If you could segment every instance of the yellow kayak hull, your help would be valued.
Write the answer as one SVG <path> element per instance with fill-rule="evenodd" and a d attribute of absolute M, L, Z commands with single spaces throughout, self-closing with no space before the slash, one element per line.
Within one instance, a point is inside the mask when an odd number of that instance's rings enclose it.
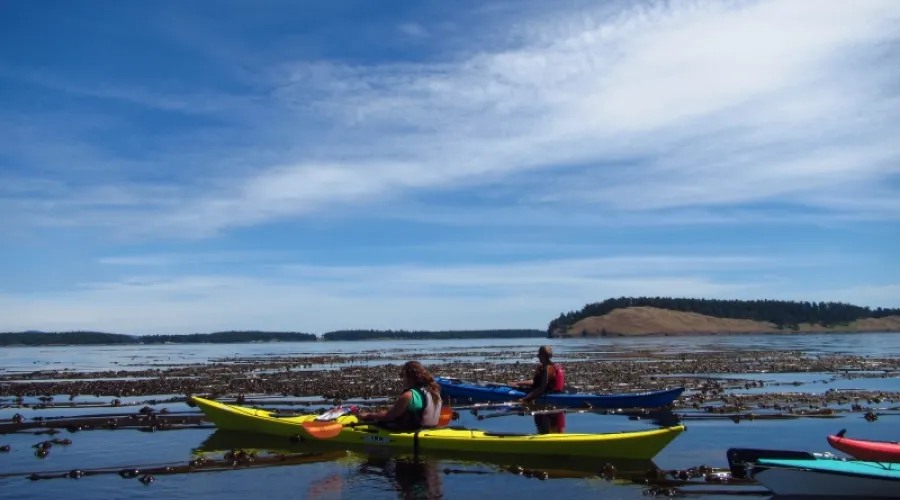
<path fill-rule="evenodd" d="M 369 424 L 359 424 L 355 415 L 340 416 L 335 421 L 345 425 L 340 434 L 326 440 L 329 442 L 370 447 L 385 447 L 413 452 L 442 451 L 455 451 L 554 456 L 564 456 L 651 460 L 686 429 L 683 425 L 643 431 L 628 431 L 598 434 L 505 434 L 471 429 L 449 428 L 427 429 L 416 432 L 394 432 Z M 301 423 L 313 421 L 318 415 L 312 414 L 293 417 L 277 417 L 268 411 L 220 403 L 212 400 L 194 397 L 193 401 L 219 429 L 304 439 L 310 441 L 324 441 L 308 435 Z"/>

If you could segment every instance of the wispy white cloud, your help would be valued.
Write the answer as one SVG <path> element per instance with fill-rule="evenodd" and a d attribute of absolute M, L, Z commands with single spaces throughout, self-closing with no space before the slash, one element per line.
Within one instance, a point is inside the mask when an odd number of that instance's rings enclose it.
<path fill-rule="evenodd" d="M 284 252 L 238 251 L 212 251 L 210 252 L 171 252 L 112 256 L 102 257 L 96 260 L 99 264 L 118 266 L 177 266 L 181 265 L 250 262 L 272 262 L 282 261 L 291 254 Z"/>
<path fill-rule="evenodd" d="M 799 206 L 789 203 L 785 206 L 740 207 L 730 208 L 680 208 L 634 211 L 630 212 L 598 210 L 584 202 L 575 206 L 562 202 L 550 202 L 537 205 L 472 207 L 468 206 L 438 206 L 419 203 L 407 203 L 392 205 L 380 210 L 355 216 L 363 220 L 376 219 L 407 221 L 452 227 L 509 228 L 564 228 L 575 229 L 608 228 L 713 227 L 736 227 L 744 225 L 803 226 L 817 226 L 830 227 L 868 221 L 898 221 L 900 216 L 893 198 L 869 198 L 840 195 L 815 198 L 823 205 L 821 209 Z"/>
<path fill-rule="evenodd" d="M 134 276 L 111 282 L 84 283 L 73 289 L 34 294 L 0 295 L 0 309 L 7 311 L 0 321 L 0 330 L 85 328 L 130 332 L 189 331 L 229 328 L 270 328 L 315 331 L 343 328 L 489 328 L 526 327 L 541 328 L 560 312 L 600 297 L 624 295 L 720 296 L 753 292 L 754 284 L 722 282 L 705 276 L 716 270 L 750 266 L 769 267 L 764 260 L 747 257 L 683 257 L 649 256 L 456 266 L 289 266 L 278 279 L 233 275 Z"/>
<path fill-rule="evenodd" d="M 164 255 L 146 255 L 144 256 L 107 257 L 105 257 L 98 259 L 98 263 L 108 265 L 139 266 L 156 266 L 169 265 L 172 263 L 172 259 Z"/>
<path fill-rule="evenodd" d="M 3 100 L 0 136 L 4 167 L 0 169 L 0 228 L 101 226 L 117 235 L 140 235 L 162 245 L 169 236 L 204 238 L 226 230 L 310 217 L 317 223 L 343 217 L 368 222 L 456 226 L 414 248 L 412 233 L 400 238 L 403 256 L 367 254 L 366 265 L 311 265 L 301 252 L 276 253 L 281 247 L 326 252 L 321 241 L 269 240 L 273 252 L 166 252 L 151 244 L 134 254 L 110 250 L 95 259 L 107 281 L 42 292 L 0 294 L 0 329 L 94 328 L 119 331 L 189 331 L 231 328 L 277 329 L 540 327 L 561 311 L 610 296 L 649 295 L 840 300 L 873 305 L 899 305 L 894 275 L 866 284 L 841 275 L 831 291 L 805 267 L 849 269 L 851 256 L 821 253 L 823 243 L 793 244 L 791 257 L 756 240 L 733 256 L 734 246 L 723 238 L 719 249 L 700 248 L 695 237 L 641 249 L 621 246 L 663 238 L 618 238 L 626 227 L 654 228 L 745 223 L 822 225 L 877 220 L 895 225 L 900 218 L 900 86 L 900 3 L 893 0 L 833 2 L 767 0 L 574 2 L 501 2 L 477 7 L 474 25 L 454 18 L 426 27 L 390 20 L 381 32 L 417 53 L 404 61 L 356 58 L 352 63 L 316 59 L 292 37 L 245 40 L 246 24 L 227 26 L 211 21 L 201 29 L 174 15 L 165 42 L 217 45 L 190 53 L 214 58 L 215 79 L 181 82 L 161 73 L 159 82 L 93 81 L 90 68 L 76 75 L 0 67 L 0 77 L 28 84 L 62 106 L 33 114 L 27 106 L 38 99 Z M 871 252 L 890 268 L 890 225 Z M 253 27 L 269 26 L 271 11 L 252 9 Z M 202 275 L 214 266 L 236 262 L 234 275 Z M 438 245 L 459 264 L 441 263 L 425 246 Z M 574 248 L 580 241 L 606 241 L 613 249 Z M 367 252 L 375 237 L 367 233 L 355 251 Z M 543 241 L 545 246 L 520 246 L 523 235 Z M 795 256 L 814 245 L 819 257 Z M 209 44 L 210 35 L 222 36 L 226 44 Z"/>
<path fill-rule="evenodd" d="M 0 330 L 83 328 L 140 333 L 186 332 L 241 328 L 285 329 L 318 332 L 343 328 L 393 328 L 426 329 L 543 327 L 558 314 L 607 297 L 640 295 L 719 298 L 759 298 L 761 290 L 781 298 L 803 300 L 842 300 L 874 306 L 900 306 L 899 285 L 869 286 L 823 291 L 769 275 L 788 263 L 748 256 L 694 257 L 650 255 L 451 266 L 289 266 L 274 279 L 239 275 L 136 275 L 115 281 L 86 283 L 71 289 L 29 294 L 0 294 Z M 752 280 L 725 279 L 721 273 L 739 269 L 759 274 Z"/>
<path fill-rule="evenodd" d="M 899 109 L 893 79 L 898 70 L 860 52 L 868 43 L 876 46 L 897 37 L 898 8 L 889 2 L 825 6 L 764 2 L 749 4 L 658 4 L 651 8 L 637 7 L 610 18 L 575 24 L 567 21 L 535 22 L 522 45 L 442 64 L 351 67 L 318 64 L 298 66 L 289 95 L 302 102 L 314 91 L 331 94 L 316 107 L 355 130 L 398 129 L 384 142 L 378 133 L 377 154 L 417 157 L 422 168 L 410 173 L 426 185 L 453 184 L 531 169 L 553 169 L 561 164 L 602 162 L 607 165 L 584 168 L 578 182 L 556 187 L 555 196 L 629 209 L 745 203 L 785 196 L 797 197 L 845 187 L 849 179 L 868 186 L 894 171 L 900 150 L 894 140 Z M 379 192 L 400 192 L 408 185 L 384 182 L 362 164 L 357 171 Z M 634 156 L 642 160 L 627 167 L 615 163 Z"/>
<path fill-rule="evenodd" d="M 402 23 L 398 28 L 402 33 L 410 37 L 417 38 L 424 38 L 430 36 L 430 32 L 421 25 L 417 23 Z"/>
<path fill-rule="evenodd" d="M 112 83 L 92 81 L 81 78 L 62 78 L 45 71 L 14 69 L 0 65 L 0 76 L 57 91 L 74 95 L 122 102 L 152 109 L 177 112 L 194 115 L 216 115 L 220 117 L 248 116 L 246 112 L 253 103 L 259 100 L 259 96 L 230 94 L 208 90 L 193 89 L 189 93 L 178 87 L 169 89 L 153 88 L 149 86 L 135 85 L 120 81 Z"/>
<path fill-rule="evenodd" d="M 597 287 L 624 288 L 635 285 L 639 287 L 650 282 L 657 284 L 669 282 L 686 284 L 693 281 L 693 273 L 711 272 L 715 270 L 759 267 L 768 268 L 773 266 L 765 260 L 751 257 L 700 257 L 641 256 L 634 257 L 589 258 L 511 262 L 501 265 L 458 265 L 450 266 L 418 265 L 360 266 L 319 266 L 299 265 L 285 266 L 290 275 L 305 282 L 338 285 L 348 291 L 372 292 L 371 285 L 377 283 L 377 289 L 385 293 L 410 293 L 416 290 L 427 293 L 439 293 L 443 290 L 489 295 L 526 293 L 538 296 L 542 294 L 554 295 L 547 290 L 563 286 L 570 292 L 588 296 Z M 692 283 L 696 289 L 702 280 Z M 710 285 L 709 290 L 713 291 L 718 285 Z"/>
<path fill-rule="evenodd" d="M 892 0 L 851 2 L 766 2 L 627 2 L 599 8 L 585 5 L 574 11 L 499 12 L 491 29 L 504 35 L 476 39 L 490 45 L 471 46 L 430 63 L 348 64 L 289 60 L 266 74 L 285 74 L 263 105 L 277 118 L 262 127 L 285 145 L 296 139 L 308 144 L 310 129 L 318 146 L 305 152 L 283 147 L 275 157 L 245 157 L 242 167 L 188 190 L 175 191 L 167 203 L 147 203 L 133 212 L 102 216 L 100 206 L 62 213 L 43 206 L 44 220 L 80 218 L 80 222 L 204 236 L 220 230 L 372 203 L 439 189 L 500 185 L 526 173 L 547 175 L 530 187 L 496 203 L 516 202 L 538 211 L 549 201 L 568 207 L 592 205 L 605 221 L 646 209 L 668 210 L 749 204 L 777 200 L 859 217 L 890 217 L 894 207 L 889 200 L 870 206 L 832 201 L 848 189 L 862 197 L 884 186 L 885 180 L 899 174 L 900 93 L 895 48 L 900 35 L 900 5 Z M 181 109 L 181 101 L 145 99 L 142 92 L 109 95 L 164 108 Z M 213 164 L 226 159 L 212 153 L 199 160 Z M 243 102 L 239 117 L 257 111 Z M 131 189 L 135 197 L 147 197 L 140 187 Z"/>

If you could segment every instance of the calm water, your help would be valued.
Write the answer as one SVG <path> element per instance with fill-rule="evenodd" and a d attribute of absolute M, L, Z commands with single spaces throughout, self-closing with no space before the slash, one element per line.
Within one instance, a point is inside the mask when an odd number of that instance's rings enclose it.
<path fill-rule="evenodd" d="M 818 334 L 676 337 L 547 339 L 543 338 L 421 341 L 350 341 L 242 344 L 219 344 L 76 347 L 65 346 L 0 348 L 0 373 L 7 372 L 61 369 L 67 368 L 79 371 L 142 369 L 146 364 L 163 365 L 189 364 L 235 356 L 334 354 L 346 355 L 367 354 L 378 356 L 393 352 L 457 352 L 456 359 L 481 359 L 481 353 L 506 350 L 525 353 L 523 361 L 532 362 L 539 345 L 550 344 L 554 349 L 554 359 L 565 360 L 566 352 L 594 353 L 596 359 L 622 352 L 649 350 L 657 352 L 690 353 L 723 351 L 800 350 L 813 354 L 834 353 L 880 356 L 890 356 L 900 353 L 900 335 L 893 333 L 838 334 Z"/>
<path fill-rule="evenodd" d="M 32 482 L 21 477 L 0 479 L 2 498 L 64 498 L 71 500 L 102 498 L 155 498 L 180 499 L 261 494 L 278 497 L 321 499 L 352 498 L 483 498 L 499 494 L 532 498 L 545 495 L 618 499 L 644 498 L 641 485 L 613 483 L 589 474 L 599 471 L 599 464 L 546 464 L 570 470 L 546 481 L 511 474 L 487 457 L 430 457 L 420 465 L 389 456 L 331 449 L 305 464 L 244 470 L 158 476 L 149 486 L 113 474 Z M 350 354 L 401 351 L 395 358 L 403 360 L 403 352 L 454 351 L 463 359 L 479 359 L 479 353 L 502 350 L 522 353 L 522 361 L 532 362 L 537 346 L 549 342 L 562 360 L 566 352 L 591 352 L 597 359 L 624 351 L 644 350 L 686 352 L 776 349 L 886 356 L 900 354 L 900 334 L 829 334 L 825 335 L 732 336 L 623 339 L 523 339 L 468 341 L 340 342 L 229 345 L 173 345 L 138 347 L 53 347 L 0 349 L 0 367 L 8 372 L 70 368 L 78 370 L 140 369 L 139 364 L 185 364 L 226 357 L 328 353 Z M 165 465 L 182 465 L 201 452 L 218 459 L 230 448 L 279 448 L 289 452 L 315 451 L 265 438 L 254 440 L 206 428 L 149 433 L 134 430 L 63 432 L 54 437 L 72 439 L 72 446 L 54 446 L 47 458 L 38 460 L 31 445 L 50 438 L 23 433 L 0 436 L 0 444 L 11 444 L 11 453 L 0 453 L 0 473 L 62 471 L 83 468 Z M 726 468 L 725 449 L 737 446 L 789 448 L 811 451 L 831 451 L 824 437 L 845 427 L 853 437 L 900 440 L 897 417 L 885 415 L 872 424 L 856 414 L 837 419 L 807 419 L 733 422 L 729 420 L 687 421 L 688 429 L 652 461 L 663 469 L 684 468 L 703 464 Z M 809 385 L 789 390 L 823 392 L 831 388 L 874 388 L 900 392 L 900 378 L 841 380 L 827 384 L 814 382 L 829 377 L 821 374 L 749 375 L 754 379 L 807 381 Z M 655 428 L 651 423 L 622 417 L 579 414 L 566 416 L 566 433 L 603 432 Z M 497 431 L 534 432 L 532 417 L 511 416 L 480 421 L 465 411 L 457 424 Z M 17 411 L 29 418 L 39 413 L 29 409 L 2 409 L 0 418 L 7 420 Z M 39 412 L 44 415 L 71 415 L 77 411 L 59 409 Z M 690 496 L 709 500 L 737 497 L 713 494 Z M 105 409 L 91 412 L 132 412 L 137 408 Z M 168 410 L 190 410 L 184 405 L 173 404 Z M 758 485 L 741 489 L 763 492 Z"/>

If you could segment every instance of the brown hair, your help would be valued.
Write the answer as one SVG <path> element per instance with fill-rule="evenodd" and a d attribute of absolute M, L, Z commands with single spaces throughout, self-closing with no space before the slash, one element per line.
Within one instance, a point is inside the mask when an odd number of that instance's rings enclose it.
<path fill-rule="evenodd" d="M 548 345 L 544 345 L 539 348 L 539 353 L 542 353 L 546 355 L 548 359 L 552 359 L 553 353 L 552 349 L 553 348 Z"/>
<path fill-rule="evenodd" d="M 435 405 L 440 399 L 440 385 L 436 383 L 432 375 L 424 368 L 422 364 L 416 361 L 407 361 L 402 368 L 402 372 L 408 379 L 413 381 L 418 385 L 423 386 L 432 397 L 432 401 Z"/>

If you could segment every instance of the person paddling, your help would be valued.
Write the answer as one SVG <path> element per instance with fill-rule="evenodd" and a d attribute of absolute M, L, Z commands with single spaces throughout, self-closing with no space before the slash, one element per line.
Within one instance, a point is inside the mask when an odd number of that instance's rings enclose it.
<path fill-rule="evenodd" d="M 361 421 L 374 422 L 385 428 L 397 431 L 413 431 L 437 426 L 441 415 L 442 403 L 440 395 L 440 387 L 429 372 L 418 361 L 408 361 L 401 369 L 400 376 L 404 381 L 404 389 L 390 410 L 371 413 L 361 413 L 359 417 Z"/>
<path fill-rule="evenodd" d="M 529 392 L 519 401 L 526 402 L 530 402 L 546 394 L 559 393 L 563 393 L 565 382 L 564 375 L 564 371 L 561 365 L 552 362 L 552 347 L 545 345 L 540 347 L 537 355 L 540 362 L 532 380 L 518 381 L 508 382 L 510 386 L 516 387 Z"/>

